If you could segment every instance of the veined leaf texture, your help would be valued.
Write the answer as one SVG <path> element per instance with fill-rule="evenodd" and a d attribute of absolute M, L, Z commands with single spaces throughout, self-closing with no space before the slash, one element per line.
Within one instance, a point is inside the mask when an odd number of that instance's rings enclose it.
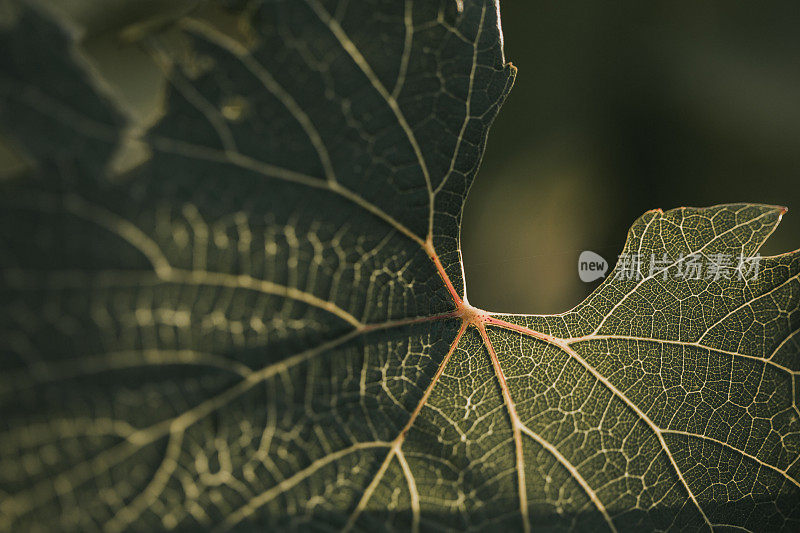
<path fill-rule="evenodd" d="M 163 69 L 167 80 L 159 115 L 146 127 L 135 128 L 116 95 L 80 50 L 80 36 L 58 13 L 35 2 L 13 0 L 0 3 L 1 129 L 26 158 L 30 171 L 2 181 L 0 410 L 0 530 L 350 530 L 778 531 L 800 528 L 800 334 L 800 252 L 763 258 L 757 279 L 681 279 L 675 275 L 688 255 L 754 255 L 778 224 L 785 208 L 747 204 L 647 212 L 632 225 L 623 252 L 677 259 L 635 279 L 610 278 L 574 310 L 551 316 L 506 315 L 473 308 L 467 301 L 459 249 L 460 213 L 479 164 L 490 125 L 513 83 L 515 69 L 504 57 L 498 4 L 490 0 L 268 0 L 208 2 L 174 20 L 133 32 L 137 41 Z M 117 164 L 132 147 L 140 151 L 136 165 Z"/>

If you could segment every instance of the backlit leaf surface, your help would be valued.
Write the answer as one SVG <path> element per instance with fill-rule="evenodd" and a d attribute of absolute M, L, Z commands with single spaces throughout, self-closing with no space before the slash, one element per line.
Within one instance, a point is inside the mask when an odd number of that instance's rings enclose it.
<path fill-rule="evenodd" d="M 800 380 L 800 253 L 763 258 L 758 280 L 679 280 L 680 259 L 637 280 L 608 280 L 576 309 L 554 316 L 501 315 L 472 308 L 466 300 L 459 248 L 460 215 L 483 150 L 487 130 L 515 78 L 503 55 L 498 6 L 490 0 L 338 0 L 213 2 L 172 23 L 136 35 L 169 79 L 159 115 L 145 128 L 133 128 L 114 93 L 80 51 L 75 30 L 39 4 L 4 2 L 0 23 L 2 130 L 27 156 L 31 172 L 0 181 L 1 227 L 0 528 L 10 530 L 306 529 L 673 530 L 796 530 L 800 525 L 800 428 L 797 391 Z M 779 222 L 784 208 L 743 204 L 646 213 L 632 225 L 623 253 L 677 257 L 693 254 L 754 255 Z M 138 165 L 118 164 L 132 150 L 140 150 Z"/>

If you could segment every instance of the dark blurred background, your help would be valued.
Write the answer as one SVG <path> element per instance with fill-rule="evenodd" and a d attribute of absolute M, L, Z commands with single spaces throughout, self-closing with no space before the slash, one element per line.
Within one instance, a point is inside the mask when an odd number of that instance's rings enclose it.
<path fill-rule="evenodd" d="M 696 0 L 689 2 L 501 1 L 506 55 L 519 69 L 516 83 L 490 134 L 485 160 L 465 207 L 462 242 L 470 303 L 488 310 L 521 313 L 557 313 L 571 308 L 599 283 L 583 284 L 576 275 L 579 251 L 589 249 L 602 254 L 613 267 L 631 223 L 647 209 L 746 201 L 785 205 L 791 209 L 761 253 L 779 253 L 800 247 L 800 2 L 741 2 Z"/>

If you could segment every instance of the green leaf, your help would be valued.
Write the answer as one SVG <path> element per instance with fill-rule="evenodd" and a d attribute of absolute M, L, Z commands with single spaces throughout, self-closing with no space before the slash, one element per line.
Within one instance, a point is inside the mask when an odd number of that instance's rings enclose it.
<path fill-rule="evenodd" d="M 0 181 L 1 351 L 0 360 L 0 530 L 316 529 L 386 530 L 490 529 L 647 530 L 796 530 L 800 524 L 800 430 L 797 390 L 800 380 L 800 251 L 762 259 L 758 279 L 679 279 L 687 254 L 752 256 L 775 228 L 786 209 L 747 204 L 647 212 L 631 228 L 623 254 L 680 258 L 640 279 L 618 279 L 621 263 L 589 298 L 571 311 L 555 316 L 500 315 L 476 309 L 466 302 L 459 248 L 460 211 L 480 160 L 489 127 L 514 79 L 514 68 L 504 59 L 497 5 L 491 1 L 265 1 L 211 3 L 159 30 L 132 31 L 169 80 L 156 117 L 149 125 L 126 114 L 118 94 L 81 51 L 78 32 L 34 2 L 4 2 L 0 22 L 0 123 L 30 163 L 30 172 Z"/>

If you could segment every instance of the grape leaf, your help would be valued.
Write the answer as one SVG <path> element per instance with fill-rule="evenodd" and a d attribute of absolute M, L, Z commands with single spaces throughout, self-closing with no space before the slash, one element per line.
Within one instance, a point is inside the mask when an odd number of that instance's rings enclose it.
<path fill-rule="evenodd" d="M 391 529 L 740 530 L 796 530 L 800 524 L 800 426 L 797 395 L 800 367 L 800 251 L 763 259 L 758 279 L 681 279 L 675 275 L 690 254 L 754 255 L 778 224 L 785 208 L 748 204 L 648 212 L 633 224 L 623 252 L 679 258 L 637 279 L 617 279 L 622 263 L 594 293 L 571 311 L 555 316 L 502 315 L 473 308 L 466 299 L 459 248 L 460 211 L 482 155 L 488 129 L 513 81 L 515 69 L 504 59 L 498 5 L 493 1 L 261 0 L 214 3 L 137 37 L 169 79 L 158 115 L 147 128 L 133 127 L 116 94 L 81 51 L 79 32 L 39 4 L 17 1 L 0 3 L 2 126 L 29 161 L 30 172 L 2 180 L 2 346 L 0 388 L 0 527 L 4 530 L 314 529 L 379 530 Z M 119 164 L 135 148 L 136 164 Z"/>

